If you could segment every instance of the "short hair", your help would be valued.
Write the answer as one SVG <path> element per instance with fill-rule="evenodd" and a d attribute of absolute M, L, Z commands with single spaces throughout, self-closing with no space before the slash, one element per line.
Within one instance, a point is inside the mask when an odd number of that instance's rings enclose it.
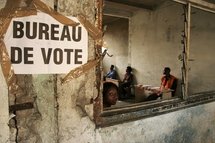
<path fill-rule="evenodd" d="M 111 65 L 111 68 L 114 68 L 114 65 Z"/>
<path fill-rule="evenodd" d="M 165 67 L 164 70 L 170 72 L 171 70 L 169 67 Z"/>
<path fill-rule="evenodd" d="M 110 88 L 115 88 L 118 92 L 118 86 L 115 84 L 111 82 L 105 82 L 103 85 L 103 97 L 105 97 L 107 96 L 107 93 Z M 103 99 L 104 99 L 105 98 L 103 98 Z"/>
<path fill-rule="evenodd" d="M 127 66 L 127 70 L 131 72 L 132 70 L 131 66 Z"/>

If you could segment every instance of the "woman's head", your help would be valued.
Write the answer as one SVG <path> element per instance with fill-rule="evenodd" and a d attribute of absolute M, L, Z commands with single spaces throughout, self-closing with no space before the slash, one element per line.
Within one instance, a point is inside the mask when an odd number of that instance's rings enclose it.
<path fill-rule="evenodd" d="M 111 105 L 115 105 L 118 99 L 118 89 L 117 85 L 111 82 L 105 82 L 103 85 L 103 106 L 106 107 L 110 107 Z"/>

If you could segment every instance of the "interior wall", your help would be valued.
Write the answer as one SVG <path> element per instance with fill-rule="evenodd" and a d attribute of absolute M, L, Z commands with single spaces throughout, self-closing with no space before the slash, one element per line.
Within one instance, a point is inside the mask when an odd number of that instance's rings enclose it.
<path fill-rule="evenodd" d="M 135 74 L 137 78 L 137 84 L 144 84 L 151 85 L 160 86 L 160 79 L 162 75 L 163 70 L 166 66 L 171 68 L 171 74 L 175 75 L 180 81 L 181 77 L 181 61 L 177 60 L 182 51 L 181 39 L 181 32 L 183 29 L 183 15 L 182 17 L 183 10 L 182 5 L 171 2 L 167 2 L 161 6 L 155 11 L 148 11 L 140 10 L 134 14 L 135 15 L 131 18 L 130 31 L 131 64 L 135 69 Z"/>
<path fill-rule="evenodd" d="M 172 69 L 172 74 L 176 75 L 180 80 L 181 76 L 181 62 L 178 58 L 182 51 L 181 37 L 183 29 L 183 23 L 184 19 L 183 15 L 183 9 L 182 5 L 168 2 L 163 5 L 153 12 L 141 10 L 137 12 L 131 17 L 130 28 L 130 42 L 131 56 L 131 66 L 135 68 L 135 74 L 138 78 L 137 79 L 138 83 L 158 85 L 159 86 L 162 73 L 163 67 L 168 66 Z M 165 143 L 182 142 L 197 143 L 208 142 L 206 143 L 214 142 L 215 138 L 214 126 L 215 120 L 215 112 L 213 109 L 215 106 L 215 102 L 181 110 L 174 112 L 135 121 L 133 121 L 99 129 L 96 135 L 101 139 L 103 143 L 115 142 L 132 143 L 142 142 L 147 143 Z M 208 13 L 198 13 L 192 15 L 196 15 L 192 21 L 191 34 L 195 34 L 191 38 L 191 58 L 195 61 L 190 61 L 191 67 L 189 77 L 193 85 L 190 85 L 189 88 L 196 87 L 195 91 L 203 88 L 203 84 L 206 83 L 206 89 L 210 82 L 211 83 L 210 87 L 214 85 L 213 67 L 212 66 L 214 62 L 212 62 L 214 50 L 214 32 L 213 16 Z M 196 18 L 198 14 L 200 17 Z M 199 85 L 199 80 L 201 81 Z"/>
<path fill-rule="evenodd" d="M 154 11 L 149 11 L 142 9 L 134 13 L 132 17 L 130 17 L 129 28 L 128 46 L 126 49 L 122 49 L 122 43 L 127 43 L 124 41 L 128 39 L 119 38 L 126 34 L 122 29 L 123 27 L 123 23 L 114 22 L 115 24 L 110 25 L 109 29 L 106 33 L 104 38 L 108 45 L 108 51 L 113 52 L 114 56 L 112 57 L 105 57 L 104 66 L 106 71 L 111 63 L 117 63 L 117 69 L 121 74 L 121 78 L 125 72 L 124 68 L 128 65 L 131 65 L 136 80 L 135 84 L 143 84 L 147 85 L 160 86 L 160 80 L 164 67 L 169 66 L 171 69 L 171 73 L 176 76 L 179 80 L 178 87 L 178 93 L 180 93 L 181 69 L 181 62 L 178 58 L 182 51 L 181 36 L 183 29 L 183 8 L 181 4 L 177 4 L 172 2 L 167 2 Z M 117 36 L 121 34 L 121 36 Z"/>
<path fill-rule="evenodd" d="M 112 55 L 114 56 L 110 57 L 106 55 L 104 58 L 103 62 L 104 74 L 105 74 L 109 71 L 110 67 L 112 64 L 115 65 L 115 68 L 118 74 L 118 78 L 122 80 L 124 76 L 126 68 L 129 65 L 128 60 L 128 31 L 129 27 L 128 23 L 129 23 L 128 19 L 122 18 L 119 19 L 108 24 L 106 24 L 107 26 L 107 31 L 106 31 L 104 36 L 104 40 L 107 46 L 108 52 L 111 56 Z"/>
<path fill-rule="evenodd" d="M 191 27 L 191 33 L 190 54 L 190 60 L 189 65 L 190 63 L 189 78 L 189 93 L 192 94 L 204 91 L 207 91 L 214 90 L 215 80 L 215 62 L 214 58 L 215 48 L 214 49 L 215 42 L 214 37 L 215 39 L 215 13 L 211 13 L 200 10 L 201 9 L 192 8 Z"/>

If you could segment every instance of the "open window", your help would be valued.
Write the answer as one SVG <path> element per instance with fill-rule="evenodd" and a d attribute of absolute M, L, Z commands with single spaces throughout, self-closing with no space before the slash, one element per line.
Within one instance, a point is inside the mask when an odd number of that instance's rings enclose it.
<path fill-rule="evenodd" d="M 126 100 L 119 100 L 116 105 L 106 108 L 102 108 L 97 125 L 104 126 L 123 122 L 156 115 L 212 101 L 214 101 L 214 72 L 213 48 L 215 44 L 213 39 L 215 31 L 214 23 L 215 21 L 215 14 L 211 13 L 195 8 L 196 4 L 186 3 L 182 1 L 179 3 L 172 1 L 160 1 L 159 7 L 156 2 L 156 7 L 152 10 L 143 8 L 132 7 L 110 2 L 105 2 L 103 21 L 106 28 L 104 37 L 109 55 L 113 55 L 112 57 L 106 56 L 103 62 L 103 70 L 104 74 L 108 71 L 111 64 L 115 65 L 118 76 L 118 80 L 122 80 L 126 67 L 130 65 L 133 69 L 133 74 L 135 78 L 131 92 L 133 98 Z M 164 67 L 171 67 L 171 74 L 178 78 L 175 96 L 168 96 L 149 101 L 144 100 L 145 92 L 137 89 L 140 87 L 160 87 Z M 205 20 L 200 20 L 205 17 Z"/>

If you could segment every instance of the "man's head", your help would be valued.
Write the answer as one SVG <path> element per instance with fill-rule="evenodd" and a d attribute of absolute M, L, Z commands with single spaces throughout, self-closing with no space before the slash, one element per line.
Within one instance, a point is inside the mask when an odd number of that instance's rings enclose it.
<path fill-rule="evenodd" d="M 163 71 L 163 74 L 167 76 L 171 74 L 170 73 L 171 69 L 169 67 L 165 67 Z"/>
<path fill-rule="evenodd" d="M 114 65 L 111 65 L 110 70 L 113 70 L 114 69 Z"/>
<path fill-rule="evenodd" d="M 127 66 L 126 71 L 126 72 L 131 73 L 132 71 L 132 70 L 131 66 Z"/>

